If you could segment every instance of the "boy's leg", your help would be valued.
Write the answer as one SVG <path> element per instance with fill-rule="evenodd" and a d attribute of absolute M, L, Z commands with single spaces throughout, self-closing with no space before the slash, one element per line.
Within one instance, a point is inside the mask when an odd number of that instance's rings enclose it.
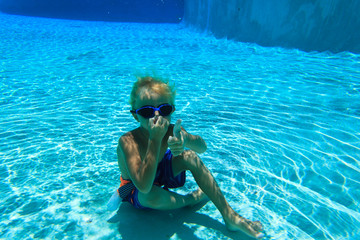
<path fill-rule="evenodd" d="M 190 170 L 195 180 L 201 189 L 209 198 L 215 205 L 222 215 L 226 225 L 229 230 L 239 230 L 253 237 L 261 237 L 262 226 L 260 222 L 254 222 L 246 219 L 242 217 L 233 210 L 227 202 L 216 181 L 210 172 L 200 159 L 195 152 L 191 151 L 184 151 L 180 156 L 173 158 L 172 163 L 173 168 L 174 176 L 185 170 Z"/>
<path fill-rule="evenodd" d="M 142 206 L 154 209 L 163 210 L 172 210 L 191 205 L 194 205 L 198 203 L 205 197 L 206 197 L 200 189 L 186 195 L 181 195 L 174 192 L 168 191 L 160 187 L 154 185 L 149 193 L 145 194 L 138 191 L 138 200 Z"/>

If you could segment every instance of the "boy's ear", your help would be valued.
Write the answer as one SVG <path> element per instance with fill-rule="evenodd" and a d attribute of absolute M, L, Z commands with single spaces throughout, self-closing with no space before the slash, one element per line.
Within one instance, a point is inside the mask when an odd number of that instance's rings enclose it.
<path fill-rule="evenodd" d="M 139 120 L 137 114 L 133 113 L 132 114 L 135 120 L 139 122 Z"/>

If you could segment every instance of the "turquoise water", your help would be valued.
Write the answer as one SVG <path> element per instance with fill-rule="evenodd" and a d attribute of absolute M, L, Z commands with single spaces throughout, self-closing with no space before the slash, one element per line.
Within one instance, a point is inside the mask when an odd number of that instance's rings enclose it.
<path fill-rule="evenodd" d="M 170 78 L 177 87 L 177 110 L 172 119 L 182 118 L 184 127 L 190 132 L 202 135 L 208 145 L 208 151 L 200 156 L 216 178 L 230 204 L 245 217 L 263 222 L 269 239 L 358 239 L 360 220 L 360 55 L 348 53 L 310 53 L 279 48 L 264 48 L 257 45 L 216 39 L 180 25 L 85 22 L 0 15 L 0 79 L 1 83 L 0 114 L 0 239 L 114 239 L 247 239 L 241 234 L 228 232 L 213 204 L 209 203 L 201 208 L 180 210 L 171 212 L 140 212 L 123 204 L 118 214 L 106 211 L 106 203 L 120 182 L 116 156 L 116 146 L 119 135 L 138 126 L 129 113 L 128 97 L 135 73 L 154 70 L 157 74 Z M 193 178 L 188 174 L 188 181 L 181 193 L 195 188 Z"/>

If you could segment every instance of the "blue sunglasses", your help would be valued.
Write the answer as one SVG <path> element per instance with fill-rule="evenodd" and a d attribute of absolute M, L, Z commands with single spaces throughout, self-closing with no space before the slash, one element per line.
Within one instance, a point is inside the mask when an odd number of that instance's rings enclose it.
<path fill-rule="evenodd" d="M 132 110 L 129 112 L 133 113 L 138 114 L 145 118 L 151 118 L 155 116 L 155 112 L 158 111 L 161 116 L 168 116 L 175 110 L 175 106 L 174 105 L 166 104 L 161 104 L 161 105 L 156 108 L 157 107 L 149 106 L 145 106 L 135 110 Z"/>

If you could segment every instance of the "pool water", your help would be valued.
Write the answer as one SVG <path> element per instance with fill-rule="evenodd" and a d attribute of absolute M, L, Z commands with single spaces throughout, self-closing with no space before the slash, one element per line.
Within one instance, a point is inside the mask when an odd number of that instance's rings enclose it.
<path fill-rule="evenodd" d="M 116 155 L 117 141 L 120 135 L 138 126 L 129 112 L 128 96 L 137 73 L 151 72 L 170 79 L 177 87 L 176 111 L 172 120 L 182 118 L 185 130 L 203 136 L 209 148 L 201 157 L 215 177 L 233 208 L 245 217 L 263 222 L 267 239 L 356 239 L 360 234 L 360 100 L 360 55 L 350 53 L 304 52 L 292 49 L 272 48 L 215 38 L 187 27 L 183 24 L 154 24 L 89 22 L 0 15 L 0 84 L 1 88 L 0 109 L 0 238 L 5 239 L 231 239 L 247 239 L 243 234 L 226 231 L 219 213 L 211 202 L 196 208 L 166 212 L 134 210 L 125 203 L 121 205 L 119 213 L 106 211 L 106 203 L 119 184 L 119 174 Z M 195 189 L 194 179 L 189 175 L 182 193 Z"/>

